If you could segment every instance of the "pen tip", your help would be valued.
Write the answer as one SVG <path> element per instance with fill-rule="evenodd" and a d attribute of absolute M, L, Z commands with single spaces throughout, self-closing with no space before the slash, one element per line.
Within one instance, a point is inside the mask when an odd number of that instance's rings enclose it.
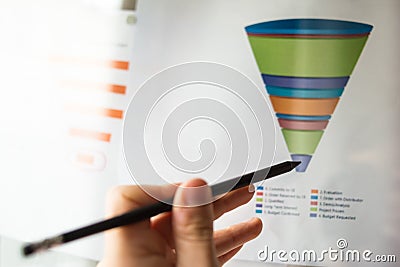
<path fill-rule="evenodd" d="M 59 235 L 54 237 L 42 240 L 42 241 L 25 245 L 22 250 L 23 255 L 26 256 L 36 253 L 40 251 L 46 250 L 64 243 L 63 236 L 64 235 Z"/>
<path fill-rule="evenodd" d="M 297 166 L 301 164 L 301 161 L 292 161 L 290 162 L 291 164 L 292 169 L 296 168 Z"/>
<path fill-rule="evenodd" d="M 24 247 L 23 248 L 22 252 L 24 256 L 28 256 L 34 252 L 33 248 L 31 247 L 33 246 L 28 245 Z"/>

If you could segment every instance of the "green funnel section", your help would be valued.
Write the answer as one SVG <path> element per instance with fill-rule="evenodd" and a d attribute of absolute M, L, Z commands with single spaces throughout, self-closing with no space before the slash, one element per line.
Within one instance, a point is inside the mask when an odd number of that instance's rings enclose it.
<path fill-rule="evenodd" d="M 323 38 L 319 39 L 313 38 L 282 38 L 274 37 L 266 38 L 262 36 L 249 36 L 248 38 L 258 66 L 262 73 L 273 75 L 304 77 L 335 77 L 350 76 L 367 40 L 368 36 L 356 38 Z"/>
<path fill-rule="evenodd" d="M 324 132 L 321 130 L 300 130 L 282 129 L 282 132 L 289 151 L 292 154 L 298 154 L 313 155 L 319 143 Z"/>

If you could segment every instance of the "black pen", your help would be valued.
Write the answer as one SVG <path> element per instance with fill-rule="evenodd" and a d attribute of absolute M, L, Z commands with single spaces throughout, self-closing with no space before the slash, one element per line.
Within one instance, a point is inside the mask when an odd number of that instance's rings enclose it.
<path fill-rule="evenodd" d="M 23 247 L 23 253 L 25 256 L 73 241 L 82 238 L 108 230 L 114 228 L 138 222 L 152 217 L 161 213 L 171 211 L 172 207 L 172 198 L 164 202 L 158 202 L 154 204 L 135 209 L 118 216 L 111 218 L 74 230 L 37 242 L 28 244 Z M 225 181 L 211 186 L 212 194 L 215 197 L 246 186 L 286 173 L 292 170 L 302 162 L 295 161 L 287 161 L 282 163 L 272 166 Z"/>

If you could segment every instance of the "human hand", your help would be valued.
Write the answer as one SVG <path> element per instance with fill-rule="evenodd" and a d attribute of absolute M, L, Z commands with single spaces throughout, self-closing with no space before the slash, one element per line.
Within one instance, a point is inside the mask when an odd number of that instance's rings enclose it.
<path fill-rule="evenodd" d="M 172 212 L 164 213 L 147 220 L 134 224 L 113 229 L 106 232 L 106 246 L 104 258 L 97 267 L 121 267 L 144 266 L 148 267 L 173 266 L 207 267 L 223 265 L 237 253 L 245 243 L 258 236 L 262 228 L 261 220 L 257 218 L 213 232 L 213 221 L 225 213 L 247 203 L 252 197 L 254 192 L 249 192 L 249 188 L 242 188 L 231 192 L 211 203 L 211 191 L 204 181 L 199 179 L 194 179 L 182 184 L 175 193 L 174 204 Z M 152 204 L 157 201 L 137 186 L 120 186 L 112 190 L 108 197 L 107 204 L 107 216 L 115 216 L 141 206 Z M 201 187 L 201 195 L 188 193 L 188 187 Z M 192 207 L 182 207 L 199 201 L 210 204 Z M 152 191 L 161 191 L 166 189 L 162 187 L 153 187 Z"/>

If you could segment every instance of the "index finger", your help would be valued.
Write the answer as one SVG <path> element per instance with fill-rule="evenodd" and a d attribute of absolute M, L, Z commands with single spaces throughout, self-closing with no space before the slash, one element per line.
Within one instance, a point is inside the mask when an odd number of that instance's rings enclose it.
<path fill-rule="evenodd" d="M 228 193 L 214 202 L 214 220 L 217 219 L 225 213 L 245 204 L 249 202 L 253 196 L 254 194 L 254 187 L 255 186 L 251 185 L 248 187 L 246 187 L 235 190 Z"/>
<path fill-rule="evenodd" d="M 175 185 L 166 185 L 162 186 L 146 185 L 141 186 L 131 185 L 121 185 L 123 186 L 118 186 L 109 191 L 107 197 L 106 211 L 106 215 L 109 217 L 118 215 L 136 208 L 156 203 L 160 200 L 172 198 L 176 190 L 177 186 Z"/>

